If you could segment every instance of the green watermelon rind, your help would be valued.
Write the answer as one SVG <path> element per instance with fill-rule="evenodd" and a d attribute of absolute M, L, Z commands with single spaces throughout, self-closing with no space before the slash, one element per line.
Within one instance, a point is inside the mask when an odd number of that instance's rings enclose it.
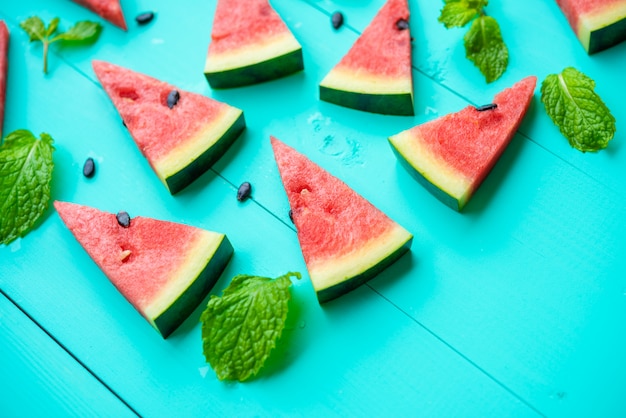
<path fill-rule="evenodd" d="M 576 30 L 579 39 L 588 53 L 591 54 L 604 50 L 626 40 L 626 5 L 622 5 L 617 11 L 610 9 L 592 16 L 582 16 L 579 26 Z"/>
<path fill-rule="evenodd" d="M 303 57 L 301 48 L 282 55 L 270 57 L 264 61 L 238 67 L 217 71 L 209 71 L 205 70 L 204 74 L 211 87 L 216 89 L 238 87 L 255 84 L 280 78 L 293 74 L 304 69 Z"/>
<path fill-rule="evenodd" d="M 195 278 L 191 281 L 189 286 L 180 294 L 168 304 L 167 308 L 154 318 L 146 318 L 165 339 L 182 324 L 200 304 L 208 294 L 218 280 L 232 256 L 234 252 L 232 245 L 226 236 L 222 234 L 222 239 L 214 253 L 203 256 L 208 257 L 206 265 Z"/>
<path fill-rule="evenodd" d="M 336 298 L 364 284 L 393 263 L 401 256 L 410 249 L 413 237 L 411 233 L 395 222 L 390 221 L 385 229 L 376 235 L 369 238 L 364 242 L 358 244 L 354 243 L 349 252 L 344 254 L 337 254 L 325 259 L 307 259 L 307 268 L 319 302 L 324 303 Z"/>
<path fill-rule="evenodd" d="M 410 249 L 413 237 L 407 232 L 404 240 L 399 243 L 392 252 L 388 253 L 381 260 L 369 260 L 358 257 L 351 260 L 345 261 L 361 267 L 361 272 L 353 276 L 340 279 L 334 284 L 330 286 L 322 288 L 315 288 L 316 293 L 319 303 L 325 303 L 337 298 L 355 289 L 369 281 L 395 262 Z"/>
<path fill-rule="evenodd" d="M 171 174 L 167 174 L 159 169 L 155 170 L 166 186 L 171 194 L 176 194 L 185 188 L 193 182 L 200 176 L 213 166 L 230 147 L 241 134 L 246 126 L 243 112 L 239 111 L 239 115 L 221 136 L 209 147 L 204 150 L 198 150 L 198 156 L 192 159 L 189 163 L 179 170 Z"/>
<path fill-rule="evenodd" d="M 402 139 L 402 133 L 388 138 L 392 149 L 398 160 L 403 167 L 417 182 L 436 198 L 449 207 L 457 211 L 461 211 L 464 207 L 472 195 L 472 190 L 469 184 L 460 192 L 453 193 L 450 188 L 442 184 L 445 180 L 436 180 L 430 177 L 425 169 L 421 169 L 419 161 L 412 161 L 411 155 L 413 154 L 403 148 Z M 450 173 L 448 178 L 449 182 L 463 182 L 463 178 L 452 178 Z M 441 167 L 445 167 L 445 163 L 441 162 Z"/>
<path fill-rule="evenodd" d="M 324 101 L 345 107 L 368 112 L 388 115 L 407 116 L 414 116 L 413 101 L 412 93 L 389 94 L 373 94 L 362 92 L 354 92 L 320 85 L 320 99 Z"/>

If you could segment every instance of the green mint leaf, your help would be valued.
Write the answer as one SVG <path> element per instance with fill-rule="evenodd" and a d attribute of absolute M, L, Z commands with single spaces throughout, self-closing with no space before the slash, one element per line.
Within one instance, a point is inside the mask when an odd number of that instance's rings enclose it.
<path fill-rule="evenodd" d="M 48 38 L 53 35 L 56 31 L 57 30 L 60 19 L 57 17 L 53 19 L 52 19 L 46 31 L 46 37 L 48 37 Z"/>
<path fill-rule="evenodd" d="M 606 105 L 594 91 L 595 83 L 592 79 L 574 68 L 568 67 L 559 74 L 548 75 L 544 80 L 541 87 L 541 98 L 547 113 L 555 124 L 559 127 L 560 132 L 567 138 L 571 146 L 583 152 L 596 151 L 606 148 L 609 142 L 614 136 L 616 130 L 615 119 Z"/>
<path fill-rule="evenodd" d="M 479 1 L 463 0 L 458 0 L 454 1 L 447 1 L 442 10 L 438 20 L 441 24 L 442 22 L 446 28 L 459 27 L 463 27 L 473 19 L 478 16 L 486 2 Z"/>
<path fill-rule="evenodd" d="M 80 21 L 70 28 L 67 32 L 59 34 L 50 41 L 53 42 L 58 40 L 69 41 L 85 41 L 94 40 L 99 35 L 101 27 L 100 23 L 88 21 Z"/>
<path fill-rule="evenodd" d="M 42 20 L 38 17 L 34 16 L 29 18 L 25 20 L 20 23 L 20 27 L 27 33 L 31 42 L 36 41 L 43 41 L 46 37 L 46 29 L 44 24 Z"/>
<path fill-rule="evenodd" d="M 205 357 L 220 379 L 244 381 L 258 373 L 281 334 L 286 320 L 290 295 L 291 277 L 300 278 L 300 274 L 290 272 L 275 279 L 246 275 L 239 275 L 233 278 L 230 284 L 223 292 L 221 297 L 212 295 L 205 310 L 201 315 L 203 347 Z"/>
<path fill-rule="evenodd" d="M 506 69 L 508 64 L 508 50 L 502 38 L 499 26 L 496 20 L 489 16 L 479 16 L 472 24 L 464 39 L 467 58 L 471 60 L 479 69 L 485 77 L 487 82 L 491 83 L 500 77 Z"/>
<path fill-rule="evenodd" d="M 50 44 L 61 40 L 73 42 L 87 41 L 88 42 L 97 40 L 102 26 L 98 23 L 89 21 L 82 21 L 77 23 L 66 32 L 57 35 L 53 37 L 57 30 L 59 22 L 59 18 L 53 18 L 47 28 L 40 18 L 35 16 L 27 19 L 19 24 L 28 34 L 31 42 L 36 41 L 41 41 L 43 45 L 43 72 L 47 75 L 48 61 L 48 53 Z"/>
<path fill-rule="evenodd" d="M 8 134 L 0 148 L 0 244 L 8 244 L 19 237 L 25 235 L 46 210 L 50 196 L 50 185 L 53 167 L 52 153 L 54 149 L 52 137 L 42 132 L 41 139 L 37 139 L 29 130 L 19 130 Z"/>

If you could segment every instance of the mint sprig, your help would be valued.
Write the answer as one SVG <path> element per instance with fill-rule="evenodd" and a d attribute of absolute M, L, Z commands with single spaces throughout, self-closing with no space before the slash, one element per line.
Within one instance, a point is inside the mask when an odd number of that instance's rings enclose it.
<path fill-rule="evenodd" d="M 35 16 L 27 19 L 21 22 L 20 26 L 28 35 L 31 42 L 40 41 L 43 45 L 43 71 L 47 74 L 48 64 L 48 52 L 50 44 L 60 41 L 73 43 L 95 41 L 99 35 L 101 30 L 101 26 L 98 22 L 85 21 L 81 21 L 72 26 L 67 32 L 56 33 L 58 28 L 59 21 L 58 17 L 52 19 L 47 28 L 41 18 Z"/>
<path fill-rule="evenodd" d="M 541 99 L 548 115 L 559 128 L 560 132 L 567 138 L 571 146 L 583 152 L 594 152 L 607 147 L 609 142 L 614 136 L 616 129 L 616 121 L 608 108 L 599 96 L 594 92 L 595 82 L 591 78 L 572 67 L 567 67 L 559 74 L 550 74 L 544 80 L 541 87 Z"/>
<path fill-rule="evenodd" d="M 212 295 L 205 310 L 201 315 L 203 348 L 205 357 L 212 367 L 220 380 L 233 380 L 244 381 L 257 374 L 270 354 L 282 332 L 287 315 L 290 296 L 291 277 L 301 278 L 300 273 L 290 272 L 275 279 L 248 275 L 239 275 L 233 278 L 230 284 L 223 292 L 221 297 Z"/>
<path fill-rule="evenodd" d="M 488 83 L 495 81 L 504 73 L 508 65 L 508 50 L 502 37 L 499 25 L 495 19 L 485 14 L 484 7 L 488 5 L 488 0 L 444 0 L 445 4 L 438 19 L 447 28 L 462 27 L 472 22 L 470 28 L 464 37 L 464 44 L 466 52 L 466 57 L 478 67 Z"/>
<path fill-rule="evenodd" d="M 25 235 L 46 210 L 50 197 L 50 184 L 53 167 L 53 139 L 47 133 L 42 133 L 39 140 L 29 130 L 18 130 L 9 134 L 0 147 L 0 244 L 8 244 L 19 237 Z"/>

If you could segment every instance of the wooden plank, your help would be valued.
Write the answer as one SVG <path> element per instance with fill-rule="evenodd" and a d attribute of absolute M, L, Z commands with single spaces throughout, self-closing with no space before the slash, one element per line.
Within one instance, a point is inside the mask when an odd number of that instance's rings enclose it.
<path fill-rule="evenodd" d="M 131 417 L 137 415 L 54 341 L 4 295 L 0 292 L 0 331 L 2 335 L 0 342 L 0 366 L 3 376 L 0 380 L 0 389 L 3 394 L 0 398 L 0 410 L 5 417 L 46 416 L 104 416 Z"/>

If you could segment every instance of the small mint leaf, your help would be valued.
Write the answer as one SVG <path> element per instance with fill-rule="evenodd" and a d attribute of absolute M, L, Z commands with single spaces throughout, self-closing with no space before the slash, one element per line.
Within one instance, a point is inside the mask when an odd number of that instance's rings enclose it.
<path fill-rule="evenodd" d="M 481 9 L 478 7 L 474 7 L 469 3 L 477 3 L 466 0 L 449 1 L 445 4 L 438 19 L 439 22 L 444 24 L 445 28 L 459 27 L 463 27 L 478 15 Z"/>
<path fill-rule="evenodd" d="M 42 139 L 38 140 L 29 130 L 19 130 L 9 134 L 0 147 L 0 244 L 8 244 L 19 237 L 25 235 L 46 210 L 50 197 L 50 184 L 53 167 L 52 153 L 54 149 L 52 145 L 53 141 L 49 135 L 42 133 Z"/>
<path fill-rule="evenodd" d="M 609 142 L 614 136 L 616 130 L 615 119 L 608 108 L 599 96 L 594 91 L 595 83 L 592 79 L 574 68 L 568 67 L 559 74 L 550 74 L 544 80 L 541 87 L 541 99 L 548 115 L 559 128 L 560 132 L 567 138 L 571 146 L 583 152 L 594 152 L 607 147 Z"/>
<path fill-rule="evenodd" d="M 464 39 L 467 58 L 471 60 L 479 69 L 489 83 L 493 82 L 503 74 L 508 65 L 508 50 L 502 38 L 499 26 L 496 20 L 489 16 L 479 16 L 472 24 Z"/>
<path fill-rule="evenodd" d="M 56 31 L 57 30 L 60 19 L 57 17 L 53 19 L 52 19 L 46 31 L 46 37 L 49 37 L 53 35 Z"/>
<path fill-rule="evenodd" d="M 88 41 L 95 40 L 99 35 L 101 27 L 100 23 L 88 21 L 80 21 L 70 28 L 67 32 L 61 33 L 54 37 L 51 41 L 52 42 L 59 40 L 76 42 L 79 41 Z"/>
<path fill-rule="evenodd" d="M 46 37 L 46 29 L 43 21 L 39 17 L 36 16 L 28 18 L 20 23 L 20 27 L 27 33 L 31 42 L 36 41 L 43 41 Z"/>
<path fill-rule="evenodd" d="M 300 278 L 300 274 L 291 272 L 276 279 L 247 275 L 239 275 L 233 278 L 230 284 L 223 292 L 221 297 L 212 295 L 205 310 L 201 315 L 203 347 L 205 357 L 212 367 L 220 380 L 233 380 L 244 381 L 257 374 L 262 367 L 281 334 L 285 324 L 290 296 L 291 276 Z"/>

